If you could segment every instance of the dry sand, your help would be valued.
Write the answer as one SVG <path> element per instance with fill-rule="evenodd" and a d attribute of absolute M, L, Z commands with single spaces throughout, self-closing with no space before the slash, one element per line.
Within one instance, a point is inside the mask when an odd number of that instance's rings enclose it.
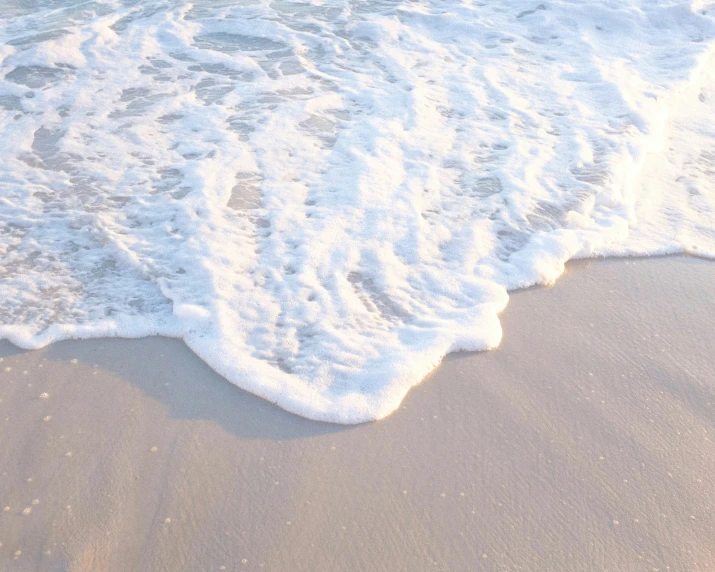
<path fill-rule="evenodd" d="M 401 409 L 382 422 L 346 428 L 300 419 L 233 387 L 214 373 L 175 339 L 65 341 L 33 353 L 0 346 L 0 571 L 335 571 L 612 570 L 709 570 L 715 568 L 715 287 L 715 263 L 682 257 L 574 263 L 554 288 L 537 288 L 515 293 L 503 317 L 504 345 L 490 353 L 453 355 L 407 397 Z"/>

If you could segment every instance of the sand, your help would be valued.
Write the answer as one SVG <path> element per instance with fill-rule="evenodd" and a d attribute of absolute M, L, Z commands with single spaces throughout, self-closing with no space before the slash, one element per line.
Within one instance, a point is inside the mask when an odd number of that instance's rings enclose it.
<path fill-rule="evenodd" d="M 715 263 L 686 257 L 574 262 L 555 286 L 515 292 L 503 316 L 504 344 L 495 352 L 450 355 L 438 370 L 408 395 L 401 408 L 385 421 L 351 427 L 323 424 L 300 419 L 238 389 L 215 374 L 176 339 L 69 341 L 28 353 L 0 343 L 0 571 L 154 571 L 267 570 L 272 571 L 675 570 L 715 569 L 715 335 Z"/>

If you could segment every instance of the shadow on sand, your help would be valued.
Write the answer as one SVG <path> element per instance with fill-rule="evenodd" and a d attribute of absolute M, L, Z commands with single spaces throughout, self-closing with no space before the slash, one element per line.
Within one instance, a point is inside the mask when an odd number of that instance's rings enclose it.
<path fill-rule="evenodd" d="M 39 359 L 67 363 L 76 358 L 79 363 L 78 376 L 90 376 L 93 369 L 114 374 L 167 407 L 169 416 L 176 419 L 205 420 L 217 423 L 227 431 L 243 439 L 256 439 L 283 440 L 299 439 L 349 430 L 350 426 L 311 421 L 288 412 L 235 386 L 214 371 L 191 351 L 181 340 L 161 337 L 134 339 L 110 338 L 60 341 L 37 351 Z M 5 341 L 0 341 L 0 357 L 7 357 L 28 353 Z"/>

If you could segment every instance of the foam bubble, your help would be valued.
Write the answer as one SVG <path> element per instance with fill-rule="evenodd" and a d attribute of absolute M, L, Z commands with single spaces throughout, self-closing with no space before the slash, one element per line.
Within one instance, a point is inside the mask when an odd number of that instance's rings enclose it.
<path fill-rule="evenodd" d="M 300 415 L 333 422 L 355 423 L 384 417 L 450 351 L 494 348 L 502 339 L 498 315 L 508 301 L 508 290 L 556 280 L 571 257 L 686 252 L 715 257 L 715 198 L 713 191 L 715 92 L 714 68 L 715 13 L 703 4 L 652 0 L 597 2 L 506 0 L 496 3 L 427 0 L 422 2 L 329 0 L 319 3 L 211 1 L 119 3 L 99 0 L 77 12 L 71 2 L 36 2 L 0 14 L 0 275 L 0 336 L 29 349 L 67 338 L 162 335 L 180 337 L 215 370 L 239 386 Z"/>

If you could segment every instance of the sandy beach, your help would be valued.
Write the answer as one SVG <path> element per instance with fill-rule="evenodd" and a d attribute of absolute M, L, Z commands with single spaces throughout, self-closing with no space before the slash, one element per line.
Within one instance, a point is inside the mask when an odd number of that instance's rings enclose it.
<path fill-rule="evenodd" d="M 20 351 L 4 341 L 0 352 L 0 571 L 307 571 L 533 570 L 694 571 L 715 569 L 715 364 L 715 263 L 689 257 L 574 262 L 555 286 L 514 292 L 502 319 L 504 338 L 500 349 L 485 353 L 452 355 L 406 398 L 400 410 L 381 422 L 355 426 L 321 424 L 296 417 L 227 383 L 175 339 L 105 339 L 61 342 L 37 351 Z"/>

